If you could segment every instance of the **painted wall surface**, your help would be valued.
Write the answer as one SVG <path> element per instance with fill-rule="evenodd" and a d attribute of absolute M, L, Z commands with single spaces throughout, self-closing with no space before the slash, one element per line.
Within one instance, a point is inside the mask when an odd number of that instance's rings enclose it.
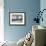
<path fill-rule="evenodd" d="M 43 12 L 42 18 L 43 16 L 43 21 L 44 22 L 40 21 L 40 25 L 45 26 L 46 28 L 46 10 Z M 46 0 L 41 0 L 40 3 L 40 7 L 41 11 L 44 9 L 46 9 L 46 4 Z"/>
<path fill-rule="evenodd" d="M 5 40 L 10 41 L 17 41 L 21 38 L 25 36 L 30 30 L 31 32 L 32 26 L 32 24 L 34 17 L 38 16 L 36 14 L 36 12 L 38 12 L 40 8 L 40 0 L 4 0 L 4 34 L 5 38 L 4 36 Z M 26 25 L 22 26 L 9 26 L 9 12 L 18 12 L 16 11 L 21 12 L 26 12 Z"/>

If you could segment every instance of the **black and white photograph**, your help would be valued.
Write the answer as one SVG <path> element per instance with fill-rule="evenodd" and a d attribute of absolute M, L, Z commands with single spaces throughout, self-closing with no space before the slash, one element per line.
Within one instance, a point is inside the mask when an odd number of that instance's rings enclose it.
<path fill-rule="evenodd" d="M 12 25 L 25 25 L 25 12 L 10 12 L 9 15 L 9 24 Z"/>

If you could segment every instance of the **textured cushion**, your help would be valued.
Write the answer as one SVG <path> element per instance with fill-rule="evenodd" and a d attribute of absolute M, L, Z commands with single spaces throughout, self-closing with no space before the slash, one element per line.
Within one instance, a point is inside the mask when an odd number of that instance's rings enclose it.
<path fill-rule="evenodd" d="M 17 46 L 23 46 L 24 41 L 25 37 L 23 38 L 22 38 L 17 42 Z"/>

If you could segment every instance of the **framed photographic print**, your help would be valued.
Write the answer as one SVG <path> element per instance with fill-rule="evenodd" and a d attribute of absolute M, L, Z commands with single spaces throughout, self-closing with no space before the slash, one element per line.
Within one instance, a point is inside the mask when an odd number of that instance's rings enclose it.
<path fill-rule="evenodd" d="M 25 25 L 25 18 L 26 20 L 25 15 L 26 15 L 25 12 L 9 12 L 9 24 L 12 25 Z"/>

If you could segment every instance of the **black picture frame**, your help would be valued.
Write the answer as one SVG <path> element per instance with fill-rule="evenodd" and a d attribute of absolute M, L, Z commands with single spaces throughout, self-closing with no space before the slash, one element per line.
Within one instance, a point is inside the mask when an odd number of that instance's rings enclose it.
<path fill-rule="evenodd" d="M 22 26 L 26 25 L 26 12 L 9 12 L 9 25 L 12 26 Z M 16 19 L 15 20 L 15 18 L 16 18 Z M 20 20 L 20 18 L 21 18 L 21 19 Z"/>

